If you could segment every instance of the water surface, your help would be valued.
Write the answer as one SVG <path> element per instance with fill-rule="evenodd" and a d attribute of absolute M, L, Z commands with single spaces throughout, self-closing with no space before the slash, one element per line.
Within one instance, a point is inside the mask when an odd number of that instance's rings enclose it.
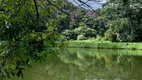
<path fill-rule="evenodd" d="M 31 66 L 33 66 L 33 68 L 27 68 L 24 72 L 24 78 L 23 80 L 142 80 L 142 51 L 138 51 L 134 50 L 135 51 L 125 50 L 110 50 L 98 49 L 100 50 L 94 49 L 75 48 L 71 49 L 68 49 L 62 50 L 62 53 L 56 55 L 52 55 L 48 56 L 46 60 L 44 62 L 40 63 L 35 63 Z M 21 78 L 13 78 L 11 79 L 7 79 L 10 80 L 22 80 Z"/>

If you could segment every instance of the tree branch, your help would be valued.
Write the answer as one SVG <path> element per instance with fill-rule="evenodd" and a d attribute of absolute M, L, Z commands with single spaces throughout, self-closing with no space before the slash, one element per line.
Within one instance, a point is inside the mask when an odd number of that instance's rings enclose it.
<path fill-rule="evenodd" d="M 33 0 L 34 2 L 36 14 L 36 19 L 37 25 L 35 26 L 38 26 L 39 14 L 39 12 L 36 0 Z"/>
<path fill-rule="evenodd" d="M 62 12 L 68 15 L 70 14 L 65 11 L 61 9 L 56 5 L 54 4 L 49 0 L 47 0 L 48 3 L 56 8 Z"/>
<path fill-rule="evenodd" d="M 93 11 L 97 13 L 99 16 L 100 14 L 89 5 L 86 3 L 89 1 L 94 1 L 92 0 L 88 0 L 85 2 L 81 0 L 76 0 L 83 4 L 79 5 L 80 6 L 84 5 L 88 7 Z M 101 0 L 96 0 L 93 2 L 97 2 Z"/>

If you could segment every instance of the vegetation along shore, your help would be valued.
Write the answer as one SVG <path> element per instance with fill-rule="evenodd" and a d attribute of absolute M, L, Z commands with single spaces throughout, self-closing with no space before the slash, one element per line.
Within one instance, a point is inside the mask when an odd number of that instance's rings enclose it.
<path fill-rule="evenodd" d="M 121 42 L 123 43 L 119 42 L 115 42 L 105 41 L 100 41 L 86 40 L 78 40 L 80 41 L 74 40 L 76 41 L 69 41 L 68 43 L 68 47 L 73 48 L 90 48 L 105 49 L 121 49 L 136 50 L 142 50 L 142 43 L 138 43 L 128 42 Z"/>

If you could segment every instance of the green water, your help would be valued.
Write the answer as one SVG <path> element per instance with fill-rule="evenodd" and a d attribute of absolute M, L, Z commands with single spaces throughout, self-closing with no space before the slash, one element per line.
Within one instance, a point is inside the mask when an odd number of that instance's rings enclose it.
<path fill-rule="evenodd" d="M 76 48 L 72 49 L 68 49 L 62 50 L 61 54 L 53 55 L 48 56 L 46 60 L 40 64 L 41 63 L 35 63 L 31 66 L 33 66 L 33 68 L 27 68 L 24 72 L 24 76 L 23 80 L 138 80 L 142 80 L 142 51 L 115 50 L 107 50 L 99 49 L 101 50 L 91 49 L 78 49 Z M 22 80 L 21 78 L 13 78 L 11 79 L 6 79 L 9 80 Z"/>

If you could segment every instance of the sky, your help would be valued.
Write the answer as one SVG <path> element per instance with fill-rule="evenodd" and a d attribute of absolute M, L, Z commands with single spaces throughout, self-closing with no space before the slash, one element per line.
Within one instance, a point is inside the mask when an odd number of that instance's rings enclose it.
<path fill-rule="evenodd" d="M 80 0 L 84 2 L 87 2 L 87 5 L 83 5 L 81 7 L 85 9 L 90 9 L 90 10 L 92 9 L 95 10 L 101 8 L 103 3 L 105 3 L 106 2 L 106 0 L 101 0 L 101 2 L 98 2 L 99 3 L 95 2 L 95 0 Z M 78 0 L 67 0 L 76 6 L 83 4 L 79 2 Z M 87 6 L 88 4 L 90 7 Z M 88 1 L 88 2 L 87 1 Z M 90 8 L 91 7 L 91 8 Z"/>

